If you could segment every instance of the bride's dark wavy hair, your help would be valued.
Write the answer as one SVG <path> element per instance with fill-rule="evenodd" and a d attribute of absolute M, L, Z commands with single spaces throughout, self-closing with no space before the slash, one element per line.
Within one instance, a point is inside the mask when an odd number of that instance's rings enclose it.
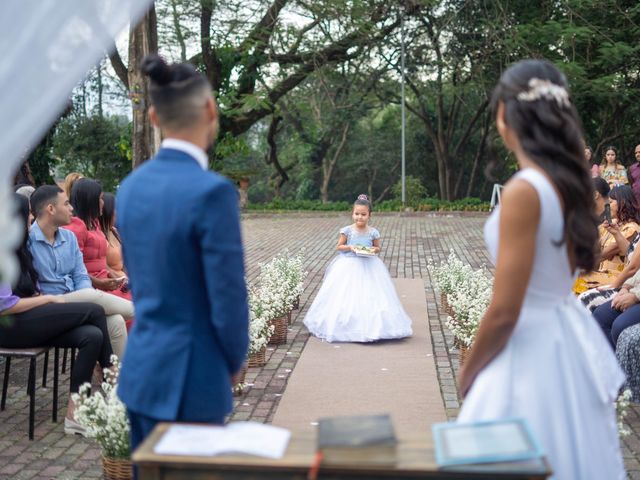
<path fill-rule="evenodd" d="M 500 101 L 504 104 L 506 124 L 514 131 L 526 155 L 546 172 L 556 186 L 564 205 L 564 234 L 559 244 L 567 242 L 574 267 L 589 270 L 594 268 L 597 257 L 597 219 L 595 213 L 594 188 L 590 173 L 584 160 L 584 143 L 580 119 L 574 106 L 570 101 L 546 93 L 535 98 L 526 97 L 532 79 L 547 81 L 568 91 L 568 83 L 565 76 L 551 63 L 545 60 L 524 60 L 513 65 L 503 73 L 493 93 L 492 106 L 495 118 Z M 525 94 L 525 98 L 518 98 L 520 93 Z"/>

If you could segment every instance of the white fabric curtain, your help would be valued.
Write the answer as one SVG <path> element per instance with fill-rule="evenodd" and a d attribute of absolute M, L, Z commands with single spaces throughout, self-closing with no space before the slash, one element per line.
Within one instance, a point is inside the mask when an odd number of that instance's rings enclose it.
<path fill-rule="evenodd" d="M 0 153 L 0 249 L 0 278 L 12 279 L 16 270 L 12 257 L 16 236 L 9 220 L 12 210 L 9 193 L 13 173 L 29 150 L 36 144 L 65 107 L 72 89 L 101 58 L 117 36 L 132 22 L 141 17 L 153 0 L 0 0 Z"/>

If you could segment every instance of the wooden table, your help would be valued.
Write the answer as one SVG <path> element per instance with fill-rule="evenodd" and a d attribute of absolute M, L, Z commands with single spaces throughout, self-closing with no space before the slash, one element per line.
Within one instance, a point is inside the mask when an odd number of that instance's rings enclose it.
<path fill-rule="evenodd" d="M 229 456 L 199 457 L 158 455 L 153 452 L 154 447 L 170 424 L 162 422 L 133 454 L 133 461 L 139 468 L 139 480 L 233 480 L 278 479 L 305 480 L 315 455 L 315 434 L 293 434 L 283 459 L 275 460 L 250 456 Z M 439 469 L 435 462 L 430 432 L 428 437 L 401 440 L 398 446 L 396 466 L 339 465 L 322 465 L 318 478 L 335 480 L 360 478 L 367 479 L 418 478 L 439 479 L 485 479 L 542 480 L 551 475 L 551 470 L 544 457 L 527 462 L 501 463 Z"/>

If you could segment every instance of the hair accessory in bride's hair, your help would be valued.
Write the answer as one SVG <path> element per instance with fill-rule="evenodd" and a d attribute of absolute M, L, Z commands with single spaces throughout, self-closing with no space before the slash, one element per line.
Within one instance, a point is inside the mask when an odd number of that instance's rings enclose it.
<path fill-rule="evenodd" d="M 359 196 L 358 194 L 357 200 L 360 200 L 369 201 L 369 199 L 367 195 L 365 194 L 360 194 Z"/>
<path fill-rule="evenodd" d="M 535 101 L 543 98 L 549 100 L 555 101 L 559 107 L 569 107 L 570 103 L 568 91 L 562 86 L 555 84 L 548 80 L 544 80 L 537 78 L 531 78 L 528 83 L 529 89 L 518 94 L 517 99 L 521 101 Z"/>

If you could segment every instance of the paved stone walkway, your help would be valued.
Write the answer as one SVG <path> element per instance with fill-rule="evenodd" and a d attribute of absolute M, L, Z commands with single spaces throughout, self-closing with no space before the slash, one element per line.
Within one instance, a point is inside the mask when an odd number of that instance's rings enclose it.
<path fill-rule="evenodd" d="M 251 385 L 242 396 L 236 398 L 232 420 L 252 420 L 268 422 L 272 419 L 289 377 L 309 335 L 300 323 L 321 282 L 325 268 L 335 254 L 334 248 L 339 228 L 351 222 L 348 214 L 324 214 L 247 215 L 243 220 L 248 279 L 254 280 L 259 272 L 258 264 L 268 260 L 285 248 L 295 252 L 302 248 L 306 249 L 307 286 L 298 311 L 294 312 L 296 322 L 289 328 L 287 344 L 268 349 L 268 364 L 263 369 L 250 369 L 246 379 Z M 458 368 L 458 352 L 453 346 L 453 339 L 444 325 L 445 316 L 441 311 L 426 268 L 429 257 L 439 262 L 445 259 L 452 248 L 460 257 L 476 268 L 489 263 L 482 237 L 482 226 L 486 217 L 479 215 L 434 215 L 424 214 L 409 216 L 374 213 L 372 224 L 381 231 L 383 242 L 382 257 L 394 278 L 423 278 L 428 308 L 428 316 L 442 397 L 449 419 L 455 418 L 460 407 L 454 379 Z M 6 411 L 0 413 L 0 479 L 68 479 L 101 478 L 100 452 L 92 440 L 64 435 L 61 421 L 56 424 L 51 422 L 52 388 L 43 389 L 39 383 L 36 390 L 36 420 L 35 441 L 27 440 L 28 398 L 26 394 L 26 362 L 13 362 Z M 640 479 L 640 405 L 629 412 L 628 424 L 634 434 L 624 439 L 624 456 L 630 479 Z M 69 378 L 68 373 L 61 378 L 59 419 L 64 418 Z M 41 380 L 41 360 L 36 373 Z M 0 372 L 5 370 L 0 359 Z"/>

